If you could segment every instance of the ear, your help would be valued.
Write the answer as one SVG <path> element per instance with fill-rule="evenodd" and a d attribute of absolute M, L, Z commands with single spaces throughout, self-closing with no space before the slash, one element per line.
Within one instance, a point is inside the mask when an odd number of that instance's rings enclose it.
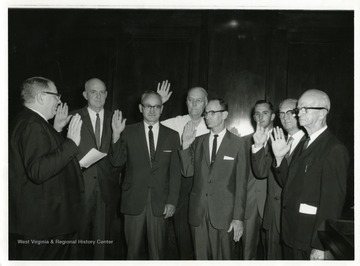
<path fill-rule="evenodd" d="M 271 116 L 271 120 L 272 122 L 275 118 L 275 113 L 272 113 Z"/>
<path fill-rule="evenodd" d="M 139 109 L 140 113 L 143 113 L 143 107 L 140 103 L 139 105 Z"/>
<path fill-rule="evenodd" d="M 83 91 L 83 97 L 87 100 L 88 100 L 87 93 L 86 91 Z"/>
<path fill-rule="evenodd" d="M 223 120 L 226 120 L 228 116 L 228 111 L 226 111 L 222 113 L 223 117 Z"/>
<path fill-rule="evenodd" d="M 35 96 L 35 101 L 39 103 L 41 105 L 43 105 L 45 102 L 44 97 L 44 93 L 41 92 L 39 93 Z"/>

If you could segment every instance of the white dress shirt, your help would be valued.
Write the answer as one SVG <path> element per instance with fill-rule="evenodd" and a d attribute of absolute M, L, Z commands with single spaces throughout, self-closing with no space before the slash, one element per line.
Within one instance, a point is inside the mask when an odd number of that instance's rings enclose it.
<path fill-rule="evenodd" d="M 221 132 L 217 134 L 218 135 L 217 140 L 217 148 L 216 153 L 217 153 L 223 139 L 226 132 L 226 128 L 224 128 Z M 209 145 L 210 158 L 211 158 L 212 152 L 213 142 L 214 136 L 215 134 L 212 132 L 210 132 Z"/>
<path fill-rule="evenodd" d="M 160 125 L 158 121 L 156 124 L 152 125 L 153 126 L 152 130 L 154 139 L 154 144 L 155 150 L 156 152 L 157 144 L 158 140 L 159 130 Z M 150 152 L 149 135 L 149 126 L 151 126 L 144 121 L 145 134 L 146 138 L 147 144 L 149 155 L 150 157 Z"/>
<path fill-rule="evenodd" d="M 95 132 L 96 116 L 97 112 L 96 112 L 89 107 L 87 108 L 92 125 L 94 134 Z M 101 140 L 103 128 L 104 114 L 104 109 L 103 109 L 97 114 L 99 114 L 100 122 L 100 140 Z"/>
<path fill-rule="evenodd" d="M 290 154 L 292 153 L 300 141 L 301 139 L 305 134 L 303 130 L 299 130 L 299 131 L 294 134 L 295 135 L 290 135 L 289 133 L 288 138 L 292 137 L 293 139 L 289 153 Z"/>
<path fill-rule="evenodd" d="M 327 129 L 327 124 L 326 126 L 313 133 L 313 134 L 309 136 L 310 138 L 308 145 L 306 148 L 310 146 L 313 141 L 322 133 Z"/>

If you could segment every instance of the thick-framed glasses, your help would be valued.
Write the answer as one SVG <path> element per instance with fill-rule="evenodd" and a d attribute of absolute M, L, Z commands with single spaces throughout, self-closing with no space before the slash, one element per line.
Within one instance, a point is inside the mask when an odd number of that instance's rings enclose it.
<path fill-rule="evenodd" d="M 310 110 L 321 110 L 325 109 L 327 111 L 329 110 L 325 107 L 298 107 L 294 109 L 296 113 L 296 114 L 303 113 L 307 113 L 309 109 Z"/>
<path fill-rule="evenodd" d="M 58 97 L 59 101 L 61 98 L 61 94 L 56 93 L 52 92 L 45 91 L 42 93 L 53 95 L 57 97 Z"/>
<path fill-rule="evenodd" d="M 278 114 L 279 118 L 283 119 L 285 116 L 289 117 L 293 116 L 294 117 L 296 116 L 296 112 L 295 109 L 291 109 L 293 110 L 289 110 L 286 112 L 278 112 Z"/>
<path fill-rule="evenodd" d="M 159 111 L 161 109 L 162 105 L 157 105 L 151 106 L 153 105 L 147 105 L 141 104 L 145 110 L 149 110 L 154 109 L 152 110 Z"/>
<path fill-rule="evenodd" d="M 215 113 L 224 112 L 227 110 L 221 110 L 215 111 L 212 110 L 208 111 L 204 111 L 203 116 L 205 117 L 210 114 L 212 117 Z"/>

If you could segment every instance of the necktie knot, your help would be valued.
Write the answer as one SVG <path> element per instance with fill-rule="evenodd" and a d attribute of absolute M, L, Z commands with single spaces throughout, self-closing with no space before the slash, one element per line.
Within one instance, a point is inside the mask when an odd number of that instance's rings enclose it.
<path fill-rule="evenodd" d="M 149 125 L 151 126 L 148 126 L 149 130 L 152 130 L 153 126 Z"/>
<path fill-rule="evenodd" d="M 216 134 L 215 133 L 214 138 L 217 138 L 218 136 L 218 134 Z"/>

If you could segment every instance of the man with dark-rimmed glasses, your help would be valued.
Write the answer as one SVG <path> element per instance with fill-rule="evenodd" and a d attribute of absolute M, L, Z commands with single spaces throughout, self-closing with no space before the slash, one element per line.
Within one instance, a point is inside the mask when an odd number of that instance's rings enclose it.
<path fill-rule="evenodd" d="M 282 225 L 282 235 L 284 243 L 284 253 L 285 259 L 316 260 L 322 260 L 325 256 L 324 248 L 318 236 L 318 231 L 324 230 L 326 219 L 338 219 L 341 214 L 346 194 L 347 171 L 349 163 L 349 155 L 346 148 L 328 129 L 326 121 L 330 106 L 330 99 L 325 92 L 318 90 L 308 90 L 302 94 L 298 102 L 297 109 L 300 125 L 304 127 L 309 137 L 304 143 L 301 150 L 294 155 L 290 164 L 284 159 L 291 147 L 291 143 L 287 143 L 283 133 L 281 129 L 275 128 L 272 140 L 272 146 L 276 161 L 275 169 L 278 177 L 282 179 L 283 184 Z"/>
<path fill-rule="evenodd" d="M 194 242 L 196 260 L 225 259 L 234 259 L 234 243 L 240 240 L 243 233 L 243 224 L 245 212 L 247 178 L 246 173 L 246 164 L 244 144 L 240 138 L 226 130 L 225 121 L 228 115 L 228 108 L 227 103 L 220 99 L 212 99 L 205 107 L 204 117 L 207 125 L 211 132 L 207 134 L 196 137 L 195 126 L 192 122 L 185 125 L 183 136 L 183 148 L 180 152 L 181 170 L 184 176 L 193 177 L 193 186 L 190 194 L 189 215 L 189 222 L 191 226 Z"/>

